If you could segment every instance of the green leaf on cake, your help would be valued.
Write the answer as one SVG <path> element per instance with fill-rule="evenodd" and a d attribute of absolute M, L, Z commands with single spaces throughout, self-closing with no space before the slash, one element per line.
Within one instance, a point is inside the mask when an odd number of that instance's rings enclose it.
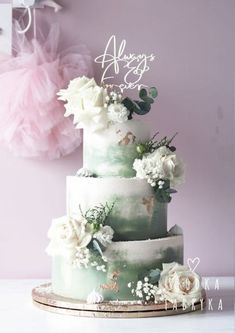
<path fill-rule="evenodd" d="M 161 273 L 160 269 L 156 268 L 158 269 L 151 269 L 148 275 L 149 281 L 150 283 L 155 284 L 159 281 Z"/>
<path fill-rule="evenodd" d="M 143 88 L 139 91 L 139 96 L 142 100 L 143 99 L 146 97 L 147 97 L 148 93 L 147 95 L 147 90 Z"/>
<path fill-rule="evenodd" d="M 171 197 L 169 193 L 168 193 L 163 189 L 157 189 L 155 193 L 156 199 L 158 202 L 163 203 L 170 203 L 171 201 Z"/>
<path fill-rule="evenodd" d="M 149 94 L 152 98 L 156 98 L 158 96 L 158 92 L 156 88 L 157 87 L 151 87 L 149 90 Z"/>
<path fill-rule="evenodd" d="M 139 115 L 143 115 L 149 112 L 151 108 L 151 104 L 147 103 L 148 102 L 139 101 L 135 101 L 134 100 L 135 104 L 134 112 Z"/>
<path fill-rule="evenodd" d="M 102 257 L 103 255 L 103 250 L 102 252 L 101 247 L 97 240 L 94 240 L 94 238 L 92 242 L 93 248 L 94 250 L 98 252 Z"/>

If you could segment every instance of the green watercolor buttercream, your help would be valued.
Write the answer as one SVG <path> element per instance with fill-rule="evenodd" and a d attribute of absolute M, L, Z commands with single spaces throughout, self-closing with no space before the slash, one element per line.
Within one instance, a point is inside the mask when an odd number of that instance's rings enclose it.
<path fill-rule="evenodd" d="M 134 177 L 136 173 L 133 167 L 134 160 L 138 157 L 136 149 L 136 144 L 131 144 L 124 146 L 114 145 L 110 145 L 105 149 L 101 150 L 88 146 L 84 146 L 84 166 L 92 172 L 99 176 L 111 176 L 130 177 Z"/>

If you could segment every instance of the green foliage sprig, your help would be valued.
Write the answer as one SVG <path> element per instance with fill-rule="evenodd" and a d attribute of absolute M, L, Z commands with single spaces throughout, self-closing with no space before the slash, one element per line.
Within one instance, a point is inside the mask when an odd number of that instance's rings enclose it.
<path fill-rule="evenodd" d="M 113 202 L 110 206 L 106 201 L 105 205 L 101 204 L 97 205 L 92 208 L 88 209 L 84 214 L 82 211 L 81 206 L 79 206 L 80 211 L 83 218 L 84 217 L 87 221 L 88 223 L 92 224 L 93 228 L 95 232 L 99 230 L 101 225 L 104 225 L 108 217 L 112 211 L 115 204 L 115 202 Z"/>
<path fill-rule="evenodd" d="M 133 115 L 133 113 L 135 113 L 139 115 L 144 115 L 150 111 L 151 107 L 151 106 L 154 102 L 154 100 L 158 95 L 157 89 L 155 87 L 151 87 L 148 91 L 144 88 L 142 88 L 139 92 L 139 96 L 141 100 L 132 100 L 131 98 L 127 97 L 122 100 L 122 104 L 130 111 L 129 118 L 130 119 L 132 119 Z"/>
<path fill-rule="evenodd" d="M 172 198 L 171 199 L 171 194 L 176 193 L 178 192 L 174 189 L 170 188 L 170 180 L 166 179 L 162 180 L 157 180 L 160 181 L 164 181 L 164 183 L 160 189 L 157 184 L 154 188 L 156 198 L 158 202 L 165 203 L 170 203 Z"/>
<path fill-rule="evenodd" d="M 175 133 L 171 138 L 167 138 L 167 136 L 163 137 L 160 141 L 155 140 L 156 136 L 160 133 L 158 131 L 150 140 L 144 143 L 139 143 L 136 147 L 137 152 L 139 156 L 139 158 L 141 158 L 145 155 L 144 154 L 152 153 L 157 149 L 163 146 L 165 146 L 173 152 L 177 149 L 173 146 L 171 146 L 171 142 L 173 141 L 175 137 L 178 133 Z"/>

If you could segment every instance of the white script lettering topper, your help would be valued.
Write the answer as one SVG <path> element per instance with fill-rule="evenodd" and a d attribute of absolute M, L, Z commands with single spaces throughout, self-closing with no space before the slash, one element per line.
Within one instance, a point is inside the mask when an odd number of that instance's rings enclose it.
<path fill-rule="evenodd" d="M 148 64 L 156 58 L 153 54 L 147 55 L 143 53 L 139 54 L 131 53 L 125 55 L 126 39 L 122 40 L 118 48 L 115 35 L 112 35 L 109 39 L 106 45 L 105 50 L 103 54 L 95 58 L 95 62 L 102 65 L 103 73 L 101 79 L 101 83 L 110 84 L 108 80 L 112 79 L 117 75 L 123 72 L 123 83 L 117 84 L 113 84 L 113 86 L 117 86 L 122 92 L 126 89 L 133 89 L 137 88 L 139 90 L 143 87 L 147 87 L 140 82 L 145 72 L 149 71 L 150 68 Z"/>

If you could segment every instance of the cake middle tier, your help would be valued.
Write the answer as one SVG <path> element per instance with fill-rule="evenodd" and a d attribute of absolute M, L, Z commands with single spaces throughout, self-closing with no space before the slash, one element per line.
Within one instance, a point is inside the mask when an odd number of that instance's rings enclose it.
<path fill-rule="evenodd" d="M 122 241 L 141 240 L 165 237 L 167 234 L 167 204 L 158 202 L 155 197 L 153 188 L 144 180 L 136 178 L 101 178 L 85 177 L 67 176 L 67 215 L 74 217 L 81 216 L 81 211 L 84 213 L 89 209 L 101 204 L 105 205 L 106 203 L 113 208 L 107 220 L 106 224 L 111 226 L 114 231 L 114 241 Z"/>

